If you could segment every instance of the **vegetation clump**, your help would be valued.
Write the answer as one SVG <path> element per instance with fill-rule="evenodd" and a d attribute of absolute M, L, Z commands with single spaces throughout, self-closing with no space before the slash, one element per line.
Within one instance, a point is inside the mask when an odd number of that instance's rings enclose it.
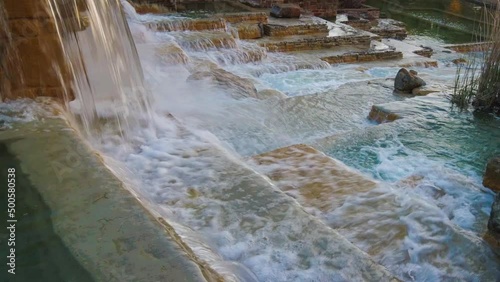
<path fill-rule="evenodd" d="M 475 111 L 489 112 L 493 112 L 500 115 L 500 4 L 494 11 L 487 11 L 485 16 L 487 21 L 479 35 L 483 35 L 489 40 L 489 44 L 482 44 L 477 53 L 471 53 L 469 58 L 465 64 L 460 64 L 457 70 L 457 74 L 454 87 L 454 92 L 451 97 L 451 102 L 461 109 L 467 109 L 471 104 Z"/>

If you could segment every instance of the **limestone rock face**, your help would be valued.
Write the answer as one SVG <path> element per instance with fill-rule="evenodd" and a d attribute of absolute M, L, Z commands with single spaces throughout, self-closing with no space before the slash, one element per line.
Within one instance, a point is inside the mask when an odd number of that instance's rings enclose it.
<path fill-rule="evenodd" d="M 263 28 L 258 24 L 238 24 L 237 23 L 236 28 L 238 32 L 239 39 L 245 40 L 246 39 L 257 39 L 262 37 L 263 35 Z"/>
<path fill-rule="evenodd" d="M 500 192 L 500 156 L 497 156 L 488 162 L 483 180 L 483 185 L 488 188 L 489 188 L 494 191 L 499 192 Z M 499 212 L 500 214 L 500 209 Z"/>
<path fill-rule="evenodd" d="M 301 9 L 298 5 L 290 4 L 278 4 L 274 6 L 273 6 L 271 10 L 271 16 L 278 18 L 299 18 L 301 14 Z"/>
<path fill-rule="evenodd" d="M 398 71 L 398 72 L 395 79 L 394 86 L 395 90 L 401 91 L 404 92 L 411 93 L 413 89 L 426 85 L 425 81 L 424 81 L 419 77 L 417 75 L 418 73 L 412 70 L 408 71 L 407 69 L 403 68 Z"/>
<path fill-rule="evenodd" d="M 64 100 L 73 100 L 73 94 L 70 89 L 65 90 L 61 81 L 69 82 L 71 78 L 68 65 L 66 63 L 54 20 L 49 12 L 47 0 L 4 0 L 4 6 L 6 15 L 5 19 L 10 31 L 10 41 L 6 44 L 0 44 L 0 65 L 4 68 L 0 77 L 0 99 L 33 98 L 40 96 L 47 96 L 60 98 Z M 81 0 L 69 1 L 58 0 L 56 5 L 60 5 L 61 17 L 67 20 L 66 25 L 76 31 L 85 29 L 87 24 L 83 19 L 75 20 L 80 15 L 74 10 L 83 11 L 86 7 L 85 2 Z M 0 32 L 0 42 L 7 42 L 5 33 Z"/>
<path fill-rule="evenodd" d="M 256 89 L 252 81 L 248 79 L 240 77 L 234 74 L 220 68 L 214 64 L 210 64 L 206 67 L 209 69 L 201 69 L 194 71 L 192 75 L 187 80 L 200 80 L 205 78 L 209 78 L 213 84 L 223 88 L 227 89 L 232 97 L 236 99 L 251 98 L 258 98 L 258 94 Z"/>
<path fill-rule="evenodd" d="M 266 99 L 286 99 L 288 96 L 281 92 L 277 90 L 271 89 L 265 89 L 258 92 L 258 98 L 263 100 Z"/>
<path fill-rule="evenodd" d="M 157 48 L 155 53 L 158 59 L 168 64 L 187 64 L 189 60 L 189 58 L 185 52 L 176 44 L 166 44 Z"/>

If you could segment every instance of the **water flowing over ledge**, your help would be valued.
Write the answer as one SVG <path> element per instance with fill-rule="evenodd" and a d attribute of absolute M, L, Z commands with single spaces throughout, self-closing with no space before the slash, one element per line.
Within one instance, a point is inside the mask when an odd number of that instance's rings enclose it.
<path fill-rule="evenodd" d="M 455 69 L 447 65 L 455 55 L 440 54 L 436 69 L 416 68 L 425 79 L 444 85 L 437 95 L 416 99 L 392 94 L 389 80 L 402 62 L 333 66 L 319 59 L 315 52 L 281 54 L 268 52 L 254 42 L 239 40 L 230 26 L 217 24 L 214 29 L 194 30 L 190 24 L 169 25 L 167 30 L 151 29 L 151 23 L 177 21 L 176 17 L 168 15 L 138 15 L 127 1 L 88 1 L 79 18 L 88 23 L 87 29 L 74 34 L 63 15 L 67 13 L 55 0 L 51 2 L 52 12 L 58 20 L 58 31 L 73 79 L 68 88 L 75 92 L 75 101 L 68 103 L 75 123 L 108 167 L 164 226 L 199 270 L 193 272 L 207 280 L 248 281 L 386 281 L 398 278 L 406 281 L 431 279 L 484 280 L 498 278 L 498 260 L 481 238 L 493 196 L 482 189 L 477 177 L 481 158 L 500 148 L 490 140 L 497 140 L 498 121 L 490 121 L 491 134 L 476 120 L 472 127 L 467 117 L 457 115 L 446 107 L 445 97 Z M 375 186 L 362 191 L 355 185 L 339 181 L 339 177 L 315 169 L 331 162 L 336 163 L 332 156 L 359 170 L 354 173 Z M 305 142 L 315 147 L 297 163 L 289 160 L 294 152 L 276 158 L 268 165 L 255 164 L 254 159 L 279 148 Z M 388 110 L 397 109 L 401 119 L 389 125 L 376 126 L 366 119 L 373 104 Z M 452 135 L 465 131 L 488 144 L 488 151 L 478 153 L 469 148 L 469 140 L 463 136 L 453 143 L 439 136 L 442 131 Z M 337 183 L 321 195 L 319 207 L 298 192 L 308 186 L 313 194 L 323 183 Z M 14 124 L 30 118 L 28 112 L 9 121 Z M 426 146 L 417 140 L 429 140 L 433 145 Z"/>

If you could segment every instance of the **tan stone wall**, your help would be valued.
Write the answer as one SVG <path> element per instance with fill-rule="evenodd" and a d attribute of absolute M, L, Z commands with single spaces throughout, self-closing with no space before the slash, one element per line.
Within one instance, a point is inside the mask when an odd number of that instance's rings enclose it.
<path fill-rule="evenodd" d="M 268 18 L 266 13 L 246 13 L 242 12 L 244 13 L 237 13 L 221 14 L 217 15 L 222 18 L 227 22 L 232 24 L 245 22 L 243 23 L 256 23 L 254 24 L 262 23 L 266 23 L 268 22 Z"/>
<path fill-rule="evenodd" d="M 246 2 L 252 5 L 265 8 L 269 8 L 276 4 L 290 3 L 299 5 L 303 9 L 309 12 L 311 12 L 316 16 L 328 18 L 336 16 L 338 4 L 338 0 L 246 0 Z M 235 0 L 167 0 L 131 0 L 132 2 L 140 4 L 159 4 L 164 5 L 168 7 L 174 7 L 177 5 L 184 3 L 209 2 L 226 1 L 237 1 Z"/>
<path fill-rule="evenodd" d="M 396 51 L 380 51 L 378 52 L 364 52 L 345 54 L 336 56 L 326 57 L 322 58 L 322 60 L 327 62 L 331 64 L 348 63 L 355 63 L 376 61 L 391 60 L 399 59 L 403 58 L 403 53 Z"/>
<path fill-rule="evenodd" d="M 39 96 L 46 96 L 66 98 L 61 83 L 61 79 L 69 82 L 70 78 L 54 22 L 47 8 L 47 0 L 4 0 L 6 19 L 10 34 L 4 34 L 2 41 L 7 43 L 3 46 L 2 66 L 3 80 L 1 86 L 2 99 L 12 99 L 24 97 L 33 98 Z"/>
<path fill-rule="evenodd" d="M 263 30 L 259 24 L 236 24 L 235 27 L 238 33 L 238 37 L 243 40 L 248 39 L 257 39 L 262 37 L 263 35 Z"/>
<path fill-rule="evenodd" d="M 223 19 L 198 19 L 194 20 L 187 20 L 177 21 L 173 24 L 172 21 L 150 23 L 147 25 L 150 29 L 158 31 L 168 31 L 166 32 L 175 31 L 192 31 L 213 30 L 222 29 L 222 30 L 226 29 L 226 21 Z"/>
<path fill-rule="evenodd" d="M 340 46 L 364 46 L 368 47 L 371 40 L 370 36 L 355 36 L 333 37 L 315 38 L 302 40 L 292 41 L 282 41 L 270 42 L 262 43 L 261 46 L 267 48 L 271 52 L 285 52 L 298 51 L 313 50 L 326 49 L 335 47 Z"/>
<path fill-rule="evenodd" d="M 264 24 L 264 31 L 265 35 L 270 36 L 277 36 L 300 35 L 323 34 L 328 34 L 328 27 L 323 24 L 300 25 L 294 26 L 284 26 L 280 25 Z"/>

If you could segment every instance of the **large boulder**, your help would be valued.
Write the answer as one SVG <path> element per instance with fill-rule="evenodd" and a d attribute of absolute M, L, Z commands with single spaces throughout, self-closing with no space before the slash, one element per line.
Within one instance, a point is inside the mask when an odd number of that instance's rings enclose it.
<path fill-rule="evenodd" d="M 424 81 L 419 77 L 417 76 L 417 72 L 412 70 L 408 71 L 407 69 L 403 68 L 398 71 L 394 83 L 394 89 L 403 92 L 411 93 L 413 89 L 426 85 L 425 81 Z"/>
<path fill-rule="evenodd" d="M 489 161 L 486 168 L 486 171 L 483 178 L 483 185 L 488 188 L 489 188 L 494 191 L 499 192 L 500 192 L 500 156 L 497 156 Z"/>
<path fill-rule="evenodd" d="M 301 14 L 301 10 L 300 6 L 292 4 L 277 4 L 272 7 L 271 12 L 271 16 L 278 18 L 299 18 Z"/>
<path fill-rule="evenodd" d="M 488 224 L 488 229 L 490 233 L 496 240 L 500 241 L 500 193 L 497 193 L 494 203 L 493 203 Z"/>

